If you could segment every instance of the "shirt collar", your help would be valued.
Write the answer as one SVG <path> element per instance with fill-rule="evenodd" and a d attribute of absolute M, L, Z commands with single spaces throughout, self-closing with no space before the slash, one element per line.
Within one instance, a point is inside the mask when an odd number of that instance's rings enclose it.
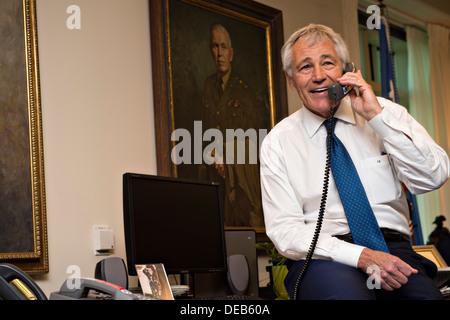
<path fill-rule="evenodd" d="M 303 106 L 304 119 L 303 124 L 308 133 L 310 137 L 313 137 L 326 119 L 313 113 L 309 110 Z M 345 122 L 355 125 L 356 121 L 354 111 L 351 106 L 350 97 L 345 97 L 341 102 L 335 114 L 335 117 Z"/>

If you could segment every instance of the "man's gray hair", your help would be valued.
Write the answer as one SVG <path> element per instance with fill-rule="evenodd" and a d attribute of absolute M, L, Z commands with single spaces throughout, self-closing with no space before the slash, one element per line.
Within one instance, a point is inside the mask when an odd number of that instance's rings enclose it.
<path fill-rule="evenodd" d="M 228 36 L 228 44 L 229 48 L 232 48 L 232 44 L 230 35 L 228 31 L 222 24 L 218 23 L 213 23 L 210 27 L 210 32 L 211 34 L 213 30 L 220 31 L 225 31 Z M 210 47 L 212 47 L 212 43 L 210 41 Z"/>
<path fill-rule="evenodd" d="M 281 51 L 283 67 L 284 71 L 292 78 L 291 59 L 292 61 L 292 46 L 300 39 L 301 39 L 311 45 L 328 38 L 333 41 L 337 52 L 344 68 L 346 64 L 350 62 L 350 58 L 347 46 L 342 37 L 332 29 L 324 25 L 318 24 L 311 24 L 300 29 L 293 33 L 283 46 Z"/>

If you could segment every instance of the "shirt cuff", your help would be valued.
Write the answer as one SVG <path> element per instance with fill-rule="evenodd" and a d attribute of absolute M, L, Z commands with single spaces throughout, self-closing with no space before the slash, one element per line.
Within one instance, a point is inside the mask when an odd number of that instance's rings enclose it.
<path fill-rule="evenodd" d="M 342 240 L 336 239 L 336 244 L 333 250 L 331 257 L 333 261 L 337 262 L 357 268 L 360 255 L 362 251 L 365 247 L 358 245 L 346 242 Z"/>
<path fill-rule="evenodd" d="M 372 128 L 383 140 L 389 136 L 389 135 L 399 133 L 397 132 L 402 132 L 407 135 L 410 136 L 409 128 L 402 125 L 400 121 L 397 120 L 387 108 L 383 108 L 382 112 L 370 120 L 368 123 Z"/>

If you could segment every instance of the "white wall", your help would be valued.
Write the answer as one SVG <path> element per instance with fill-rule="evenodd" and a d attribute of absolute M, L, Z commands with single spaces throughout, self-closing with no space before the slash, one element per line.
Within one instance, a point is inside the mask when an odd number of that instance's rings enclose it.
<path fill-rule="evenodd" d="M 156 173 L 156 161 L 148 11 L 148 0 L 37 0 L 37 9 L 42 100 L 49 255 L 50 273 L 36 277 L 38 283 L 47 294 L 58 289 L 68 276 L 66 270 L 69 265 L 79 265 L 83 277 L 93 277 L 95 264 L 104 257 L 94 256 L 92 233 L 93 225 L 104 224 L 115 230 L 115 249 L 112 255 L 125 258 L 122 217 L 122 174 L 127 171 Z M 301 0 L 260 0 L 265 4 L 275 7 L 283 11 L 285 39 L 298 28 L 311 22 L 326 23 L 341 33 L 342 11 L 340 1 L 330 0 L 305 1 Z M 70 30 L 66 27 L 67 7 L 74 4 L 81 8 L 81 30 Z M 289 111 L 293 112 L 300 107 L 297 95 L 289 91 Z"/>
<path fill-rule="evenodd" d="M 127 171 L 156 173 L 151 71 L 148 7 L 147 0 L 37 0 L 37 7 L 43 122 L 43 130 L 50 273 L 36 278 L 46 294 L 57 290 L 68 276 L 65 271 L 69 265 L 79 265 L 82 276 L 93 277 L 95 265 L 101 258 L 94 255 L 92 226 L 100 224 L 109 225 L 115 232 L 115 255 L 123 257 L 125 252 L 123 236 L 122 209 L 122 174 Z M 77 4 L 81 9 L 81 30 L 69 30 L 66 26 L 67 6 Z"/>

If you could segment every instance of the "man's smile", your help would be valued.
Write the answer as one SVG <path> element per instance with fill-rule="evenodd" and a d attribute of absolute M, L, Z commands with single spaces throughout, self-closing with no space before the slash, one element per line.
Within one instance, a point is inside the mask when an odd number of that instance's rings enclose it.
<path fill-rule="evenodd" d="M 313 97 L 317 97 L 319 98 L 324 96 L 328 97 L 328 91 L 326 86 L 324 87 L 320 87 L 315 89 L 309 90 L 310 95 Z"/>

